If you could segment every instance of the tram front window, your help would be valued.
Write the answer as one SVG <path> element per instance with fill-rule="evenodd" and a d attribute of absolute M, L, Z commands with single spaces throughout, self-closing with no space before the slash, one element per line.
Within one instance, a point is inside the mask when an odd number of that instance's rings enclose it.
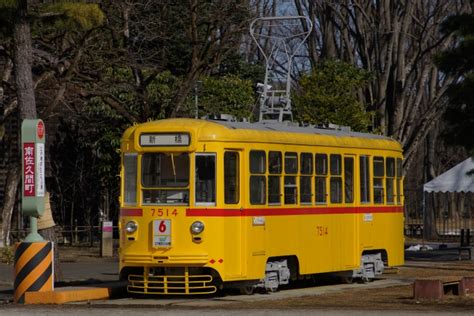
<path fill-rule="evenodd" d="M 147 153 L 142 156 L 142 203 L 147 204 L 189 204 L 189 155 L 186 153 L 179 154 L 173 153 Z"/>

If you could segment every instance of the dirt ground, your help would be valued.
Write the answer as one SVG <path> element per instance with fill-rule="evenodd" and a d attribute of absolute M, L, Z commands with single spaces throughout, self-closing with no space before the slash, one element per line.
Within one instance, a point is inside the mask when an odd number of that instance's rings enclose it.
<path fill-rule="evenodd" d="M 326 294 L 274 301 L 264 301 L 247 303 L 243 306 L 227 306 L 231 308 L 266 309 L 334 309 L 367 310 L 446 311 L 453 312 L 460 311 L 474 311 L 474 295 L 464 297 L 451 294 L 446 294 L 442 300 L 414 300 L 413 295 L 413 284 L 373 289 L 355 289 L 345 290 L 338 293 Z M 427 278 L 444 279 L 459 279 L 464 276 L 474 276 L 474 264 L 470 261 L 455 261 L 451 262 L 428 262 L 412 264 L 408 263 L 404 266 L 390 271 L 382 276 L 386 279 L 391 278 L 411 280 Z"/>

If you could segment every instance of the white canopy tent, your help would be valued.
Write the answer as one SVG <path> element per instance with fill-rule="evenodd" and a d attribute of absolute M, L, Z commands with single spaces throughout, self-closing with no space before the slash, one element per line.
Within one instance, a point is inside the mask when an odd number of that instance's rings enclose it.
<path fill-rule="evenodd" d="M 424 227 L 423 234 L 425 238 L 431 237 L 439 226 L 436 223 L 433 211 L 427 211 L 426 206 L 426 195 L 430 193 L 440 193 L 449 198 L 449 195 L 457 195 L 462 197 L 466 194 L 474 192 L 474 159 L 470 157 L 432 180 L 424 184 L 423 189 L 423 217 Z M 472 211 L 469 212 L 469 223 L 464 220 L 460 219 L 461 213 L 465 211 L 462 209 L 450 208 L 457 210 L 455 211 L 458 215 L 457 222 L 454 226 L 452 225 L 446 229 L 445 233 L 456 231 L 458 231 L 462 228 L 472 228 L 471 225 Z M 456 226 L 461 220 L 467 227 L 462 226 L 460 227 Z M 444 220 L 444 228 L 446 228 L 448 217 L 441 219 Z M 454 201 L 452 197 L 450 201 Z"/>
<path fill-rule="evenodd" d="M 423 189 L 426 192 L 474 192 L 474 161 L 471 157 L 462 162 L 447 171 L 430 181 L 424 184 Z"/>

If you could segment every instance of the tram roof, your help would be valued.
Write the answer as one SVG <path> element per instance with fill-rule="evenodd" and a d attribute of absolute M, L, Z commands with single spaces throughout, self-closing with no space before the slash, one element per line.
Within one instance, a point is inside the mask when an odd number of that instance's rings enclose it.
<path fill-rule="evenodd" d="M 321 145 L 354 147 L 365 148 L 381 148 L 389 150 L 401 151 L 400 144 L 391 138 L 385 136 L 366 133 L 323 128 L 294 126 L 292 123 L 262 122 L 258 122 L 254 123 L 181 118 L 152 121 L 134 126 L 123 134 L 125 138 L 129 137 L 134 131 L 139 133 L 155 131 L 193 131 L 200 141 L 218 141 L 216 140 L 229 141 L 273 143 L 299 144 L 302 145 L 306 144 L 311 145 L 317 144 Z M 296 134 L 300 134 L 301 137 L 295 138 Z"/>
<path fill-rule="evenodd" d="M 308 126 L 304 127 L 294 125 L 290 122 L 260 122 L 252 123 L 244 122 L 216 121 L 212 120 L 210 121 L 227 127 L 233 129 L 242 129 L 262 131 L 272 131 L 318 135 L 326 135 L 344 137 L 355 137 L 384 140 L 393 140 L 390 138 L 385 136 L 373 134 L 357 132 L 326 128 L 321 128 Z"/>

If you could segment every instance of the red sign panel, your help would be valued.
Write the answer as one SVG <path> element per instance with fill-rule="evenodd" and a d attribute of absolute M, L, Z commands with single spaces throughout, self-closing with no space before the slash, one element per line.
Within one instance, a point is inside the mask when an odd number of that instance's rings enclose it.
<path fill-rule="evenodd" d="M 113 232 L 113 222 L 109 221 L 104 221 L 103 224 L 102 231 L 105 232 L 111 232 L 109 233 Z"/>
<path fill-rule="evenodd" d="M 42 139 L 44 137 L 45 131 L 44 123 L 41 121 L 39 121 L 37 125 L 37 135 L 39 139 Z"/>
<path fill-rule="evenodd" d="M 23 169 L 24 177 L 24 184 L 23 182 L 24 190 L 24 196 L 35 196 L 35 143 L 23 143 L 23 156 L 24 162 L 23 160 L 24 171 Z"/>

